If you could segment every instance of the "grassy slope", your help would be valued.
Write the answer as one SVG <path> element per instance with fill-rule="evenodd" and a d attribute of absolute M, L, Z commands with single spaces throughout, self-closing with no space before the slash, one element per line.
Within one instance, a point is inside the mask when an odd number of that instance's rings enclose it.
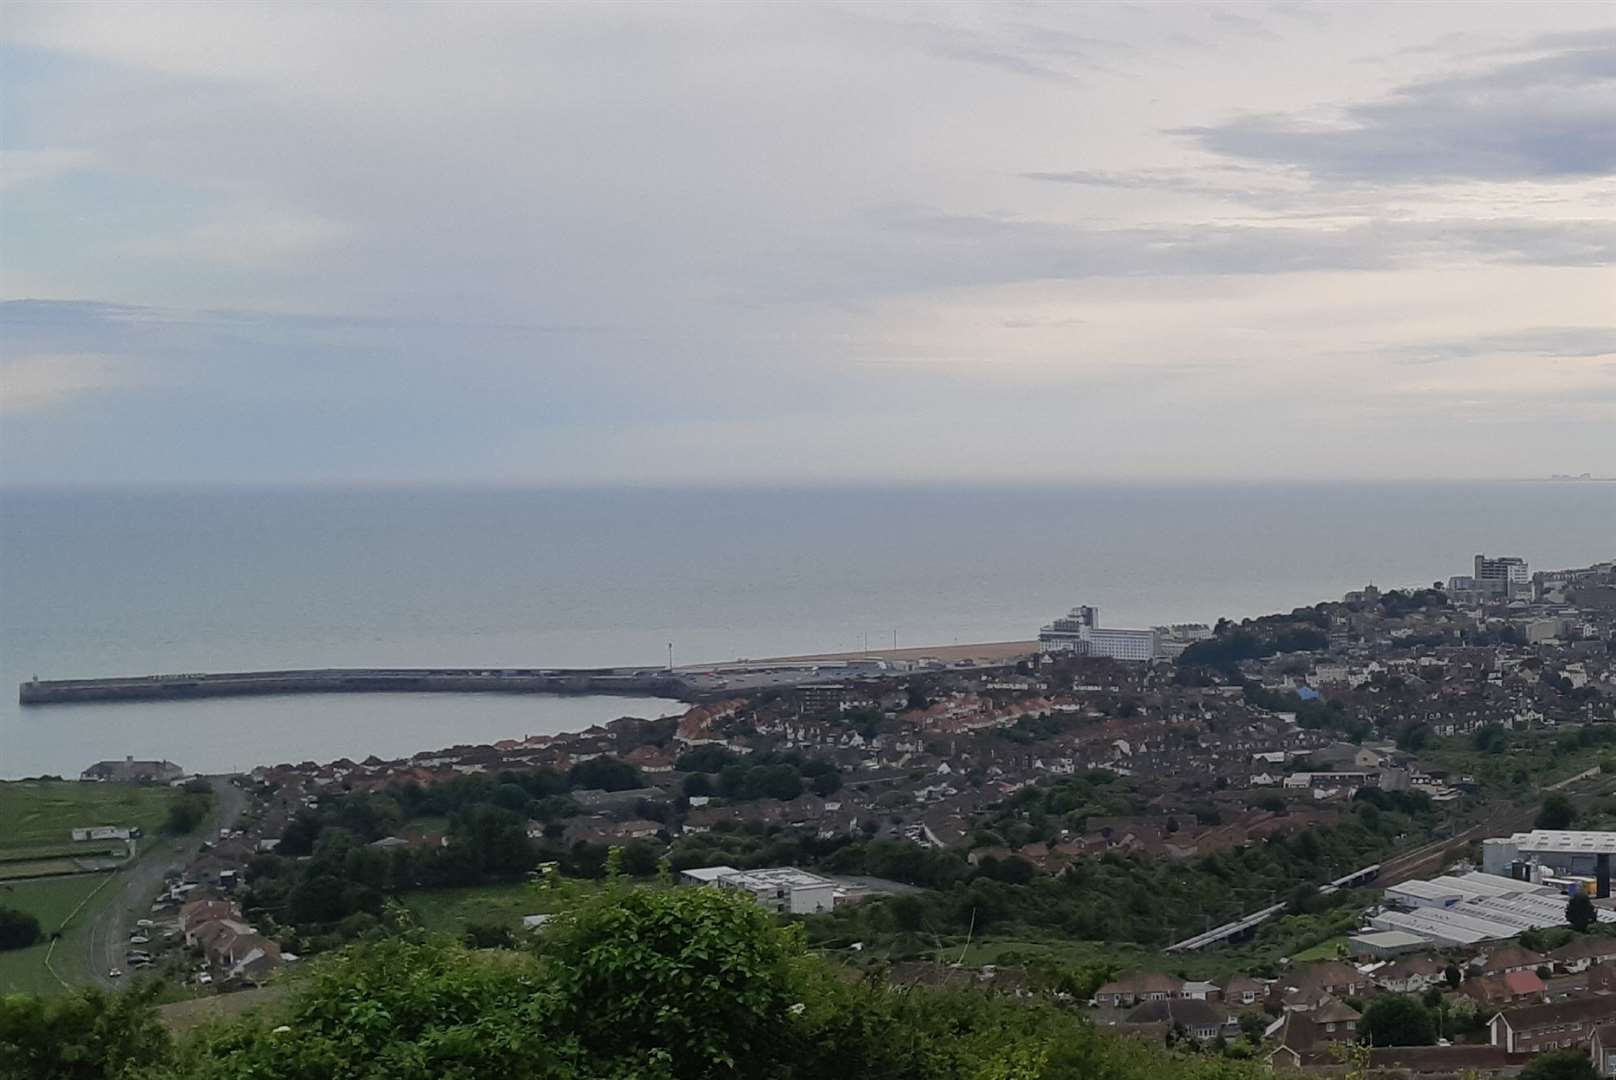
<path fill-rule="evenodd" d="M 523 915 L 557 912 L 566 907 L 565 890 L 543 890 L 532 884 L 523 882 L 492 885 L 413 891 L 399 897 L 423 928 L 430 930 L 457 933 L 470 923 L 493 924 L 518 929 Z"/>
<path fill-rule="evenodd" d="M 520 928 L 522 916 L 533 914 L 553 914 L 568 910 L 602 887 L 600 882 L 567 879 L 550 887 L 526 882 L 412 891 L 400 895 L 399 899 L 424 929 L 457 934 L 469 924 L 492 924 L 515 930 Z M 642 879 L 636 884 L 652 888 L 659 887 L 655 881 Z"/>
<path fill-rule="evenodd" d="M 104 873 L 0 885 L 0 903 L 35 914 L 47 934 L 57 929 L 79 903 L 92 894 L 108 877 Z M 44 965 L 49 943 L 41 943 L 28 949 L 0 952 L 0 993 L 23 991 L 47 993 L 59 991 L 62 986 Z M 81 967 L 84 949 L 80 936 L 84 925 L 81 913 L 57 944 L 52 963 L 70 982 L 83 977 L 83 971 L 70 970 L 72 957 L 78 957 Z M 111 894 L 111 886 L 97 894 L 96 900 Z"/>
<path fill-rule="evenodd" d="M 0 822 L 6 823 L 0 846 L 3 850 L 42 848 L 55 851 L 71 846 L 70 833 L 74 827 L 103 825 L 140 826 L 148 835 L 156 832 L 163 823 L 174 792 L 169 787 L 48 781 L 0 782 Z M 105 850 L 104 841 L 88 845 L 97 850 Z"/>
<path fill-rule="evenodd" d="M 174 794 L 166 787 L 62 781 L 0 782 L 0 855 L 54 854 L 80 847 L 69 842 L 71 828 L 96 825 L 140 826 L 149 838 L 157 837 Z M 0 882 L 0 903 L 36 914 L 46 934 L 58 930 L 68 915 L 108 877 L 105 873 L 38 880 Z M 55 992 L 62 986 L 44 965 L 49 943 L 0 954 L 0 993 L 16 991 Z M 115 896 L 118 887 L 112 884 L 95 895 L 64 932 L 52 956 L 53 967 L 71 983 L 87 979 L 85 945 L 82 937 L 88 914 Z M 100 854 L 108 849 L 105 841 L 82 844 L 82 854 Z M 150 838 L 142 846 L 142 856 L 162 845 Z"/>

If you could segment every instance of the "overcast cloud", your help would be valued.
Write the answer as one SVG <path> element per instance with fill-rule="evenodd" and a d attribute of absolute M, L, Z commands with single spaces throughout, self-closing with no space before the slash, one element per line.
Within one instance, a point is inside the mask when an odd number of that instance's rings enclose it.
<path fill-rule="evenodd" d="M 991 4 L 8 5 L 0 38 L 0 482 L 41 484 L 846 482 L 1300 476 L 1401 477 L 1616 473 L 1616 14 L 1598 4 Z"/>

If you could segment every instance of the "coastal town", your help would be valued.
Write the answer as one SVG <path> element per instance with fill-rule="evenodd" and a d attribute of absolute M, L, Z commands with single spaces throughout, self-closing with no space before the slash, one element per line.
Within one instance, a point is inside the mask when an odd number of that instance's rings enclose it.
<path fill-rule="evenodd" d="M 230 813 L 211 817 L 193 857 L 170 866 L 129 922 L 127 947 L 91 964 L 103 984 L 161 973 L 203 996 L 277 984 L 306 957 L 388 929 L 400 917 L 388 898 L 512 881 L 515 923 L 462 928 L 498 941 L 543 925 L 567 895 L 560 883 L 620 874 L 746 891 L 781 916 L 805 919 L 812 942 L 858 967 L 881 954 L 887 979 L 968 983 L 1010 994 L 1055 993 L 1086 1008 L 1094 1021 L 1140 1038 L 1262 1058 L 1279 1068 L 1336 1069 L 1383 997 L 1411 1000 L 1438 1026 L 1412 1046 L 1375 1044 L 1371 1064 L 1412 1074 L 1511 1073 L 1543 1047 L 1577 1047 L 1616 1062 L 1616 937 L 1568 929 L 1567 897 L 1588 898 L 1586 929 L 1616 924 L 1609 873 L 1616 823 L 1616 563 L 1534 573 L 1522 559 L 1478 556 L 1466 573 L 1416 588 L 1374 588 L 1264 618 L 1139 629 L 1109 628 L 1091 606 L 1053 620 L 1027 645 L 725 666 L 697 673 L 710 689 L 676 715 L 619 719 L 584 731 L 424 750 L 407 758 L 267 763 L 229 779 Z M 1161 908 L 1126 896 L 1077 901 L 1041 944 L 1055 956 L 1061 937 L 1118 944 L 1117 956 L 1057 971 L 1054 962 L 948 961 L 926 938 L 982 948 L 995 937 L 986 891 L 958 926 L 934 899 L 949 890 L 1056 890 L 1103 867 L 1127 867 L 1122 889 L 1170 892 Z M 129 759 L 89 765 L 81 783 L 197 786 L 180 763 Z M 1012 902 L 999 930 L 1021 941 L 1030 929 Z M 1253 863 L 1262 851 L 1286 854 L 1288 867 Z"/>

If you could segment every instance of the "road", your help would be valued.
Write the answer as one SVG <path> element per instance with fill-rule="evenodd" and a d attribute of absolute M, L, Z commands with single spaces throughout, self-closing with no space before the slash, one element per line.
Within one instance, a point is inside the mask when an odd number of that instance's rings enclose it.
<path fill-rule="evenodd" d="M 203 843 L 217 838 L 219 829 L 233 827 L 246 805 L 247 795 L 226 776 L 208 777 L 216 794 L 213 811 L 209 819 L 191 835 L 174 840 L 168 850 L 138 858 L 132 867 L 120 873 L 108 888 L 114 895 L 98 902 L 89 919 L 87 942 L 91 974 L 97 984 L 110 988 L 119 984 L 107 973 L 114 968 L 124 968 L 127 945 L 136 919 L 148 917 L 151 903 L 162 886 L 165 872 L 171 867 L 187 865 L 197 856 Z"/>

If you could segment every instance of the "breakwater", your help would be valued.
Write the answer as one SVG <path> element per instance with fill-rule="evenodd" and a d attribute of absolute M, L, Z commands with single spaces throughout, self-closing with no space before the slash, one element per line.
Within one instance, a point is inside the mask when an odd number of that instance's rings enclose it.
<path fill-rule="evenodd" d="M 411 692 L 543 694 L 602 694 L 692 699 L 696 692 L 689 679 L 661 669 L 577 669 L 431 668 L 427 669 L 331 669 L 175 674 L 64 680 L 28 680 L 19 685 L 19 702 L 24 705 L 188 699 L 209 697 L 294 694 Z"/>

